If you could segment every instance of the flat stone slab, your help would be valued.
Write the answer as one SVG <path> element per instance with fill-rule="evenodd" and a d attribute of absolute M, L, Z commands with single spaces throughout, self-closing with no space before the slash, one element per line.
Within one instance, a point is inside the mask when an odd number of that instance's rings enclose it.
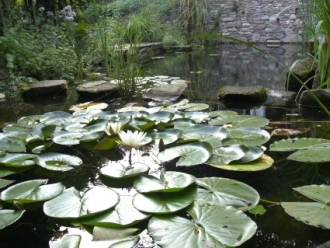
<path fill-rule="evenodd" d="M 34 83 L 30 84 L 23 88 L 22 95 L 26 97 L 28 97 L 41 96 L 39 97 L 53 95 L 62 94 L 67 92 L 67 81 L 65 80 L 44 80 L 46 81 L 41 81 Z"/>
<path fill-rule="evenodd" d="M 180 83 L 163 85 L 156 87 L 151 88 L 146 91 L 142 96 L 142 98 L 146 100 L 150 100 L 158 102 L 165 102 L 163 103 L 169 102 L 173 102 L 179 99 L 183 93 L 187 86 L 187 84 L 182 82 Z"/>
<path fill-rule="evenodd" d="M 246 103 L 255 102 L 261 102 L 267 99 L 267 95 L 266 91 L 263 87 L 259 86 L 222 86 L 218 91 L 218 98 L 223 101 L 234 102 L 248 102 Z"/>
<path fill-rule="evenodd" d="M 119 86 L 116 84 L 103 80 L 99 81 L 93 81 L 82 84 L 77 87 L 76 90 L 80 97 L 85 98 L 92 99 L 96 99 L 100 97 L 106 97 L 107 99 L 112 98 L 112 99 L 118 97 L 118 90 Z"/>
<path fill-rule="evenodd" d="M 312 89 L 311 91 L 323 104 L 327 109 L 330 109 L 330 89 L 326 88 L 328 89 Z M 301 95 L 299 101 L 299 105 L 303 107 L 309 107 L 320 108 L 319 104 L 317 103 L 308 91 L 304 91 Z"/>

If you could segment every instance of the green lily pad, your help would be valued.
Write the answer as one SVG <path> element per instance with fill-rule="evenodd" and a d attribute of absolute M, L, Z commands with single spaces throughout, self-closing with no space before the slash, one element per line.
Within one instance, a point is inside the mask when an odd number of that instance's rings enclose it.
<path fill-rule="evenodd" d="M 301 162 L 318 163 L 325 162 L 329 162 L 330 160 L 330 143 L 327 143 L 323 144 L 312 146 L 307 149 L 299 150 L 288 156 L 287 159 L 296 161 Z"/>
<path fill-rule="evenodd" d="M 233 161 L 241 159 L 249 150 L 247 146 L 243 145 L 235 144 L 227 146 L 221 147 L 214 149 L 212 156 L 205 162 L 206 164 L 215 165 L 223 165 L 228 164 Z"/>
<path fill-rule="evenodd" d="M 86 125 L 84 126 L 83 130 L 86 132 L 92 133 L 95 132 L 104 132 L 104 131 L 106 124 L 110 121 L 103 119 L 95 119 L 97 120 L 93 120 Z"/>
<path fill-rule="evenodd" d="M 32 115 L 30 116 L 22 117 L 19 119 L 18 119 L 17 123 L 19 123 L 29 125 L 37 125 L 35 124 L 39 123 L 40 117 L 40 115 Z"/>
<path fill-rule="evenodd" d="M 195 125 L 196 123 L 196 122 L 188 118 L 178 118 L 180 119 L 175 119 L 170 122 L 172 124 L 173 124 L 175 129 L 184 130 Z"/>
<path fill-rule="evenodd" d="M 107 177 L 119 179 L 122 178 L 128 178 L 135 177 L 141 174 L 142 173 L 148 172 L 150 168 L 145 164 L 137 162 L 138 163 L 134 163 L 129 167 L 124 167 L 122 164 L 118 163 L 113 164 L 103 167 L 99 170 L 100 174 Z"/>
<path fill-rule="evenodd" d="M 223 145 L 237 144 L 241 144 L 249 146 L 257 146 L 261 145 L 265 143 L 270 139 L 270 135 L 267 131 L 257 128 L 237 128 L 233 129 L 229 129 L 229 138 L 224 140 L 223 141 Z"/>
<path fill-rule="evenodd" d="M 73 188 L 66 189 L 62 194 L 51 200 L 44 203 L 43 209 L 45 214 L 50 217 L 59 218 L 77 218 L 81 217 L 94 215 L 101 212 L 109 209 L 115 206 L 119 201 L 119 197 L 117 193 L 111 189 L 97 186 L 89 190 L 81 197 L 80 192 Z"/>
<path fill-rule="evenodd" d="M 82 160 L 78 157 L 59 153 L 55 153 L 51 152 L 52 153 L 47 153 L 40 155 L 35 158 L 35 163 L 42 167 L 43 167 L 49 170 L 60 171 L 67 171 L 72 169 L 76 166 L 78 166 L 82 164 Z"/>
<path fill-rule="evenodd" d="M 0 140 L 0 152 L 26 152 L 26 148 L 23 142 L 19 142 L 8 140 Z"/>
<path fill-rule="evenodd" d="M 259 203 L 260 197 L 257 191 L 248 185 L 244 183 L 234 180 L 225 178 L 213 177 L 206 178 L 200 178 L 196 179 L 196 184 L 203 188 L 198 188 L 196 199 L 201 199 L 207 202 L 216 203 L 221 205 L 232 206 L 238 209 L 242 210 L 246 210 L 254 207 Z"/>
<path fill-rule="evenodd" d="M 273 165 L 274 161 L 270 156 L 263 154 L 261 157 L 253 161 L 246 163 L 238 163 L 232 162 L 229 164 L 225 164 L 221 165 L 219 164 L 215 164 L 207 163 L 210 165 L 217 168 L 225 170 L 238 171 L 258 171 L 267 169 Z"/>
<path fill-rule="evenodd" d="M 189 130 L 188 132 L 184 132 L 181 136 L 182 139 L 187 140 L 193 140 L 202 142 L 206 142 L 208 143 L 214 148 L 222 146 L 222 140 L 227 137 L 226 133 L 220 132 L 216 132 L 212 133 L 208 132 L 204 132 L 201 130 L 200 129 L 202 128 L 196 128 L 196 130 L 195 131 L 192 127 L 193 131 Z"/>
<path fill-rule="evenodd" d="M 37 125 L 29 134 L 26 138 L 27 143 L 28 142 L 32 142 L 43 141 L 50 137 L 56 128 L 56 125 L 47 125 L 39 124 L 41 125 Z"/>
<path fill-rule="evenodd" d="M 62 131 L 60 132 L 56 132 L 54 133 L 53 142 L 60 145 L 66 145 L 70 146 L 72 145 L 76 145 L 80 143 L 80 139 L 83 135 L 82 133 L 76 132 L 72 132 Z"/>
<path fill-rule="evenodd" d="M 274 143 L 270 145 L 270 151 L 280 151 L 284 152 L 289 151 L 294 151 L 303 149 L 307 149 L 313 146 L 322 144 L 329 145 L 330 141 L 330 140 L 314 138 L 297 138 L 293 139 L 286 139 L 275 142 Z"/>
<path fill-rule="evenodd" d="M 195 142 L 188 144 L 174 147 L 166 149 L 158 154 L 158 159 L 162 162 L 168 161 L 174 159 L 178 157 L 180 157 L 176 164 L 178 166 L 192 166 L 204 163 L 205 162 L 209 159 L 212 154 L 213 150 L 212 146 L 209 143 L 205 142 Z"/>
<path fill-rule="evenodd" d="M 223 248 L 228 247 L 234 247 L 239 246 L 252 237 L 255 233 L 257 229 L 257 225 L 241 211 L 233 207 L 207 203 L 203 204 L 193 203 L 187 210 L 193 220 L 171 215 L 159 216 L 152 217 L 148 225 L 148 230 L 151 236 L 155 241 L 159 245 L 163 248 L 184 247 L 194 248 L 207 247 L 219 247 Z"/>
<path fill-rule="evenodd" d="M 81 236 L 79 235 L 66 235 L 62 240 L 55 243 L 55 242 L 50 243 L 49 246 L 51 248 L 79 248 L 81 240 Z"/>
<path fill-rule="evenodd" d="M 218 117 L 218 120 L 231 118 L 233 116 L 237 116 L 238 114 L 237 112 L 228 110 L 223 110 L 221 111 L 213 111 L 209 112 L 209 117 L 212 118 Z"/>
<path fill-rule="evenodd" d="M 64 188 L 63 184 L 61 183 L 50 184 L 44 185 L 49 180 L 41 179 L 36 180 L 31 180 L 16 184 L 12 186 L 1 192 L 0 197 L 2 201 L 8 202 L 12 202 L 17 201 L 21 203 L 30 203 L 35 202 L 46 201 L 51 199 L 57 196 L 63 192 Z"/>
<path fill-rule="evenodd" d="M 188 104 L 176 106 L 177 111 L 178 110 L 189 111 L 199 111 L 204 110 L 209 108 L 209 105 L 208 104 L 200 103 L 188 103 Z M 172 106 L 173 108 L 173 105 Z"/>
<path fill-rule="evenodd" d="M 119 137 L 117 136 L 106 136 L 98 143 L 97 144 L 94 148 L 94 150 L 109 150 L 117 146 L 117 142 L 119 139 Z"/>
<path fill-rule="evenodd" d="M 246 150 L 245 155 L 236 161 L 234 162 L 237 163 L 248 163 L 255 160 L 259 158 L 264 154 L 264 150 L 260 147 L 252 146 L 246 146 L 247 148 L 247 152 Z"/>
<path fill-rule="evenodd" d="M 136 179 L 134 183 L 134 187 L 137 191 L 141 193 L 158 192 L 177 192 L 182 190 L 194 183 L 196 178 L 193 176 L 185 173 L 175 172 L 170 171 L 164 172 L 162 171 L 159 179 L 151 175 L 142 175 L 137 179 Z"/>
<path fill-rule="evenodd" d="M 185 117 L 195 121 L 196 123 L 200 123 L 205 121 L 208 120 L 209 114 L 205 112 L 186 112 L 185 115 Z"/>
<path fill-rule="evenodd" d="M 158 144 L 160 140 L 161 139 L 162 139 L 165 145 L 170 144 L 178 140 L 179 137 L 181 133 L 181 130 L 176 129 L 172 128 L 168 128 L 161 131 L 154 132 L 150 134 L 156 144 Z"/>
<path fill-rule="evenodd" d="M 0 230 L 12 224 L 18 220 L 21 217 L 25 211 L 26 210 L 15 210 L 3 209 L 1 210 L 0 211 Z"/>
<path fill-rule="evenodd" d="M 131 196 L 124 196 L 122 195 L 118 204 L 112 209 L 106 211 L 100 214 L 87 218 L 82 221 L 83 224 L 97 226 L 114 227 L 118 227 L 120 228 L 132 226 L 149 217 L 151 215 L 143 213 L 139 211 L 134 207 L 132 203 L 133 197 Z"/>
<path fill-rule="evenodd" d="M 40 122 L 46 124 L 46 125 L 50 125 L 54 124 L 55 125 L 60 126 L 61 123 L 64 123 L 68 121 L 72 116 L 72 115 L 66 112 L 62 111 L 54 111 L 52 112 L 48 112 L 40 116 Z"/>
<path fill-rule="evenodd" d="M 29 134 L 29 131 L 25 131 L 27 130 L 23 131 L 11 131 L 3 133 L 0 133 L 0 140 L 6 140 L 13 141 L 13 142 L 26 144 L 26 138 Z"/>
<path fill-rule="evenodd" d="M 160 111 L 155 113 L 154 113 L 147 116 L 148 119 L 154 121 L 159 122 L 163 122 L 165 123 L 171 121 L 174 116 L 174 114 L 170 112 L 164 111 Z"/>
<path fill-rule="evenodd" d="M 196 187 L 190 187 L 178 192 L 164 193 L 159 192 L 153 193 L 143 194 L 139 193 L 135 195 L 133 199 L 133 203 L 134 207 L 140 211 L 148 213 L 163 214 L 167 214 L 178 211 L 185 208 L 190 205 L 193 201 L 196 194 Z"/>
<path fill-rule="evenodd" d="M 305 186 L 293 188 L 296 191 L 313 200 L 322 202 L 329 205 L 330 203 L 330 186 L 328 185 L 307 185 L 309 186 Z"/>
<path fill-rule="evenodd" d="M 13 180 L 9 180 L 1 178 L 0 179 L 0 189 L 6 187 L 14 182 Z"/>
<path fill-rule="evenodd" d="M 32 160 L 37 156 L 33 154 L 15 153 L 6 153 L 0 155 L 0 164 L 10 167 L 25 167 L 34 165 L 36 163 Z"/>
<path fill-rule="evenodd" d="M 259 127 L 263 127 L 269 123 L 269 120 L 263 117 L 258 116 L 244 115 L 238 115 L 230 114 L 226 116 L 218 116 L 217 118 L 210 121 L 209 124 L 214 125 L 219 125 L 230 124 L 234 127 L 232 128 L 249 127 L 254 127 L 258 128 Z"/>

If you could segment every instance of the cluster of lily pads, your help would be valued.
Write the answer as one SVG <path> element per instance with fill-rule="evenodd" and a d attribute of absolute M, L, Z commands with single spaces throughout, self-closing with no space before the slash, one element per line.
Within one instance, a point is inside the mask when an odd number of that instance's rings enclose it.
<path fill-rule="evenodd" d="M 0 194 L 0 229 L 12 224 L 23 215 L 28 204 L 42 202 L 44 214 L 52 218 L 69 219 L 73 223 L 84 226 L 88 230 L 92 227 L 95 242 L 105 243 L 106 247 L 131 247 L 138 241 L 137 228 L 131 228 L 140 222 L 148 220 L 147 229 L 157 244 L 163 247 L 232 247 L 239 246 L 255 234 L 257 226 L 243 211 L 256 208 L 259 201 L 259 195 L 254 189 L 244 183 L 224 178 L 196 178 L 189 174 L 161 169 L 168 162 L 175 162 L 177 166 L 196 166 L 203 164 L 226 170 L 251 171 L 267 169 L 273 164 L 273 160 L 263 152 L 266 148 L 261 146 L 270 139 L 269 133 L 261 128 L 269 123 L 268 119 L 261 117 L 240 115 L 232 111 L 218 111 L 204 112 L 209 106 L 205 104 L 197 104 L 184 101 L 168 106 L 122 108 L 117 111 L 105 111 L 90 105 L 71 114 L 63 111 L 55 111 L 36 116 L 23 117 L 15 123 L 5 126 L 0 134 L 0 188 L 6 188 Z M 83 194 L 73 187 L 66 189 L 62 183 L 47 184 L 48 179 L 29 180 L 9 186 L 13 181 L 3 178 L 9 175 L 22 172 L 37 166 L 53 171 L 67 172 L 83 165 L 84 161 L 78 156 L 61 152 L 67 147 L 77 147 L 94 151 L 109 151 L 123 147 L 129 147 L 128 161 L 120 161 L 101 167 L 98 174 L 108 182 L 92 188 Z M 132 159 L 132 151 L 141 147 L 156 147 L 160 149 L 155 160 L 159 169 L 157 173 L 150 173 L 150 165 Z M 112 187 L 134 187 L 135 195 L 119 195 Z M 75 237 L 70 237 L 64 241 L 79 247 L 80 240 Z M 115 238 L 104 237 L 103 233 L 115 233 Z M 280 145 L 275 144 L 272 149 L 279 150 Z M 182 211 L 186 212 L 189 217 L 182 217 Z M 323 208 L 329 208 L 326 201 Z M 282 205 L 287 210 L 287 204 Z"/>

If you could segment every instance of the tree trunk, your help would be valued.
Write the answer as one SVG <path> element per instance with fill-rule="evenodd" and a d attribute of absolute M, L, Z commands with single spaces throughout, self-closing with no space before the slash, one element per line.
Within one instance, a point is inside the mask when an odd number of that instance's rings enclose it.
<path fill-rule="evenodd" d="M 35 5 L 33 4 L 33 0 L 30 0 L 29 2 L 30 12 L 31 18 L 33 22 L 33 24 L 36 26 L 37 25 L 36 20 Z"/>

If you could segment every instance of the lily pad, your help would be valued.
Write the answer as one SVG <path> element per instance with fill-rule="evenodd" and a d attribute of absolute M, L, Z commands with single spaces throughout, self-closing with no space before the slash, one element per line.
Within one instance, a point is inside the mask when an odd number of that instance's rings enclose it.
<path fill-rule="evenodd" d="M 72 169 L 76 166 L 78 166 L 82 164 L 82 160 L 78 157 L 59 153 L 55 153 L 51 152 L 53 153 L 47 153 L 40 155 L 35 158 L 35 163 L 42 167 L 43 167 L 50 170 L 59 171 L 67 171 Z"/>
<path fill-rule="evenodd" d="M 209 124 L 214 125 L 218 125 L 231 124 L 233 128 L 248 127 L 263 127 L 269 123 L 269 120 L 263 117 L 258 116 L 244 115 L 239 115 L 229 114 L 231 115 L 222 116 L 218 116 L 217 118 L 210 121 Z"/>
<path fill-rule="evenodd" d="M 165 122 L 165 123 L 170 121 L 174 116 L 174 114 L 170 112 L 164 111 L 161 111 L 157 112 L 147 116 L 148 119 L 156 122 Z"/>
<path fill-rule="evenodd" d="M 132 226 L 149 217 L 151 215 L 143 213 L 139 211 L 134 207 L 132 203 L 133 197 L 131 196 L 124 196 L 122 195 L 118 204 L 112 209 L 108 210 L 103 213 L 97 215 L 83 220 L 82 223 L 88 225 L 98 226 L 113 227 L 120 227 L 120 228 Z"/>
<path fill-rule="evenodd" d="M 287 157 L 287 159 L 296 161 L 301 162 L 318 163 L 325 162 L 329 162 L 330 160 L 330 143 L 326 143 L 324 144 L 312 146 L 307 149 L 299 150 Z"/>
<path fill-rule="evenodd" d="M 25 211 L 26 210 L 15 210 L 3 209 L 1 210 L 0 211 L 0 230 L 12 224 L 18 220 L 21 217 Z"/>
<path fill-rule="evenodd" d="M 172 128 L 170 129 L 165 129 L 161 131 L 154 132 L 150 134 L 152 138 L 153 138 L 155 143 L 158 144 L 160 140 L 161 139 L 162 139 L 165 145 L 170 144 L 178 140 L 180 133 L 181 135 L 181 130 L 176 129 Z"/>
<path fill-rule="evenodd" d="M 32 160 L 37 156 L 33 154 L 17 153 L 6 153 L 0 155 L 0 164 L 10 167 L 25 167 L 34 165 L 36 163 Z"/>
<path fill-rule="evenodd" d="M 8 140 L 0 140 L 0 152 L 26 152 L 26 148 L 23 142 L 19 142 Z"/>
<path fill-rule="evenodd" d="M 1 178 L 0 179 L 0 189 L 6 187 L 14 182 L 13 180 L 9 180 Z"/>
<path fill-rule="evenodd" d="M 49 180 L 41 179 L 36 180 L 31 180 L 16 184 L 12 186 L 1 192 L 0 197 L 2 201 L 11 202 L 17 201 L 21 203 L 30 203 L 35 202 L 46 201 L 51 199 L 57 196 L 63 192 L 64 188 L 63 184 L 61 183 L 50 184 L 44 185 Z"/>
<path fill-rule="evenodd" d="M 176 105 L 176 109 L 186 111 L 198 111 L 205 110 L 209 108 L 209 105 L 208 105 L 204 103 L 188 103 L 188 104 L 177 106 Z M 173 108 L 173 105 L 172 106 Z"/>
<path fill-rule="evenodd" d="M 77 218 L 81 217 L 94 215 L 101 212 L 111 208 L 115 206 L 119 201 L 119 197 L 117 193 L 111 189 L 97 186 L 86 192 L 82 197 L 80 194 L 80 192 L 73 188 L 66 189 L 62 194 L 51 200 L 44 203 L 43 209 L 45 214 L 50 217 L 59 218 Z"/>
<path fill-rule="evenodd" d="M 136 179 L 134 183 L 134 187 L 137 191 L 141 193 L 158 192 L 177 192 L 182 190 L 194 183 L 196 178 L 193 176 L 185 173 L 175 172 L 170 171 L 164 172 L 162 171 L 161 175 L 159 179 L 151 175 L 142 175 L 137 179 Z"/>
<path fill-rule="evenodd" d="M 66 112 L 62 111 L 55 111 L 51 112 L 48 112 L 40 116 L 40 122 L 45 124 L 48 125 L 54 124 L 55 125 L 60 126 L 61 123 L 64 123 L 68 121 L 72 116 L 72 115 Z"/>
<path fill-rule="evenodd" d="M 80 139 L 83 135 L 82 133 L 78 132 L 70 132 L 62 131 L 60 132 L 56 132 L 54 133 L 53 142 L 60 145 L 66 145 L 70 146 L 72 145 L 76 145 L 80 143 Z"/>
<path fill-rule="evenodd" d="M 205 162 L 209 159 L 212 154 L 213 150 L 212 146 L 209 143 L 205 142 L 195 142 L 188 144 L 169 148 L 163 151 L 158 154 L 158 159 L 162 162 L 168 161 L 174 159 L 178 157 L 180 157 L 176 164 L 178 166 L 192 166 L 204 163 Z"/>
<path fill-rule="evenodd" d="M 270 156 L 263 154 L 261 157 L 256 160 L 246 163 L 238 163 L 232 162 L 226 165 L 224 164 L 222 165 L 214 163 L 215 164 L 207 163 L 210 165 L 217 168 L 226 170 L 237 171 L 258 171 L 267 169 L 273 165 L 274 161 Z"/>
<path fill-rule="evenodd" d="M 81 240 L 81 236 L 79 235 L 67 235 L 69 236 L 65 236 L 61 241 L 55 243 L 55 242 L 50 243 L 49 246 L 51 248 L 79 248 Z"/>
<path fill-rule="evenodd" d="M 161 216 L 153 216 L 148 225 L 148 230 L 157 244 L 164 248 L 183 247 L 195 248 L 206 247 L 219 247 L 223 248 L 228 247 L 234 247 L 239 246 L 252 237 L 255 233 L 257 229 L 257 225 L 241 211 L 233 207 L 207 203 L 203 204 L 193 203 L 187 210 L 193 220 L 171 215 Z"/>
<path fill-rule="evenodd" d="M 270 138 L 270 134 L 266 131 L 259 128 L 237 128 L 233 129 L 229 129 L 229 138 L 224 140 L 223 141 L 223 145 L 237 144 L 241 144 L 249 146 L 258 146 L 263 144 L 267 142 Z"/>
<path fill-rule="evenodd" d="M 316 145 L 319 145 L 324 144 L 328 145 L 330 144 L 330 140 L 314 138 L 297 138 L 293 139 L 287 139 L 281 140 L 270 145 L 270 151 L 280 151 L 284 152 L 289 151 L 294 151 L 302 149 L 306 149 Z"/>
<path fill-rule="evenodd" d="M 175 212 L 185 208 L 190 205 L 193 201 L 196 194 L 196 187 L 190 187 L 178 192 L 164 193 L 157 192 L 153 193 L 143 194 L 139 193 L 135 195 L 133 199 L 133 203 L 134 207 L 140 211 L 148 213 L 163 214 L 167 214 Z"/>
<path fill-rule="evenodd" d="M 231 206 L 241 210 L 246 210 L 254 207 L 259 203 L 260 197 L 257 191 L 248 185 L 244 183 L 234 180 L 225 178 L 213 177 L 209 177 L 207 178 L 200 178 L 196 179 L 196 184 L 203 188 L 198 188 L 196 199 L 201 199 L 208 202 L 215 203 L 222 205 Z"/>
<path fill-rule="evenodd" d="M 221 111 L 213 111 L 209 112 L 209 117 L 212 118 L 218 117 L 218 121 L 220 119 L 227 119 L 231 117 L 232 116 L 237 116 L 238 114 L 237 112 L 228 110 L 223 110 Z"/>
<path fill-rule="evenodd" d="M 233 145 L 225 146 L 214 149 L 212 156 L 206 162 L 206 164 L 215 165 L 221 165 L 228 164 L 233 161 L 238 160 L 244 156 L 248 151 L 249 150 L 247 146 L 244 145 L 234 144 Z"/>
<path fill-rule="evenodd" d="M 193 120 L 197 123 L 200 123 L 205 121 L 208 120 L 209 114 L 205 112 L 186 112 L 185 115 L 186 118 L 189 118 Z"/>
<path fill-rule="evenodd" d="M 56 125 L 44 125 L 43 124 L 36 126 L 30 133 L 25 140 L 28 142 L 32 142 L 43 141 L 47 139 L 54 131 L 56 127 Z"/>
<path fill-rule="evenodd" d="M 135 177 L 143 173 L 147 172 L 150 168 L 145 164 L 137 162 L 138 163 L 134 163 L 129 167 L 124 167 L 122 164 L 118 163 L 113 164 L 103 167 L 99 170 L 100 174 L 107 177 L 119 179 L 120 178 L 128 178 Z"/>

